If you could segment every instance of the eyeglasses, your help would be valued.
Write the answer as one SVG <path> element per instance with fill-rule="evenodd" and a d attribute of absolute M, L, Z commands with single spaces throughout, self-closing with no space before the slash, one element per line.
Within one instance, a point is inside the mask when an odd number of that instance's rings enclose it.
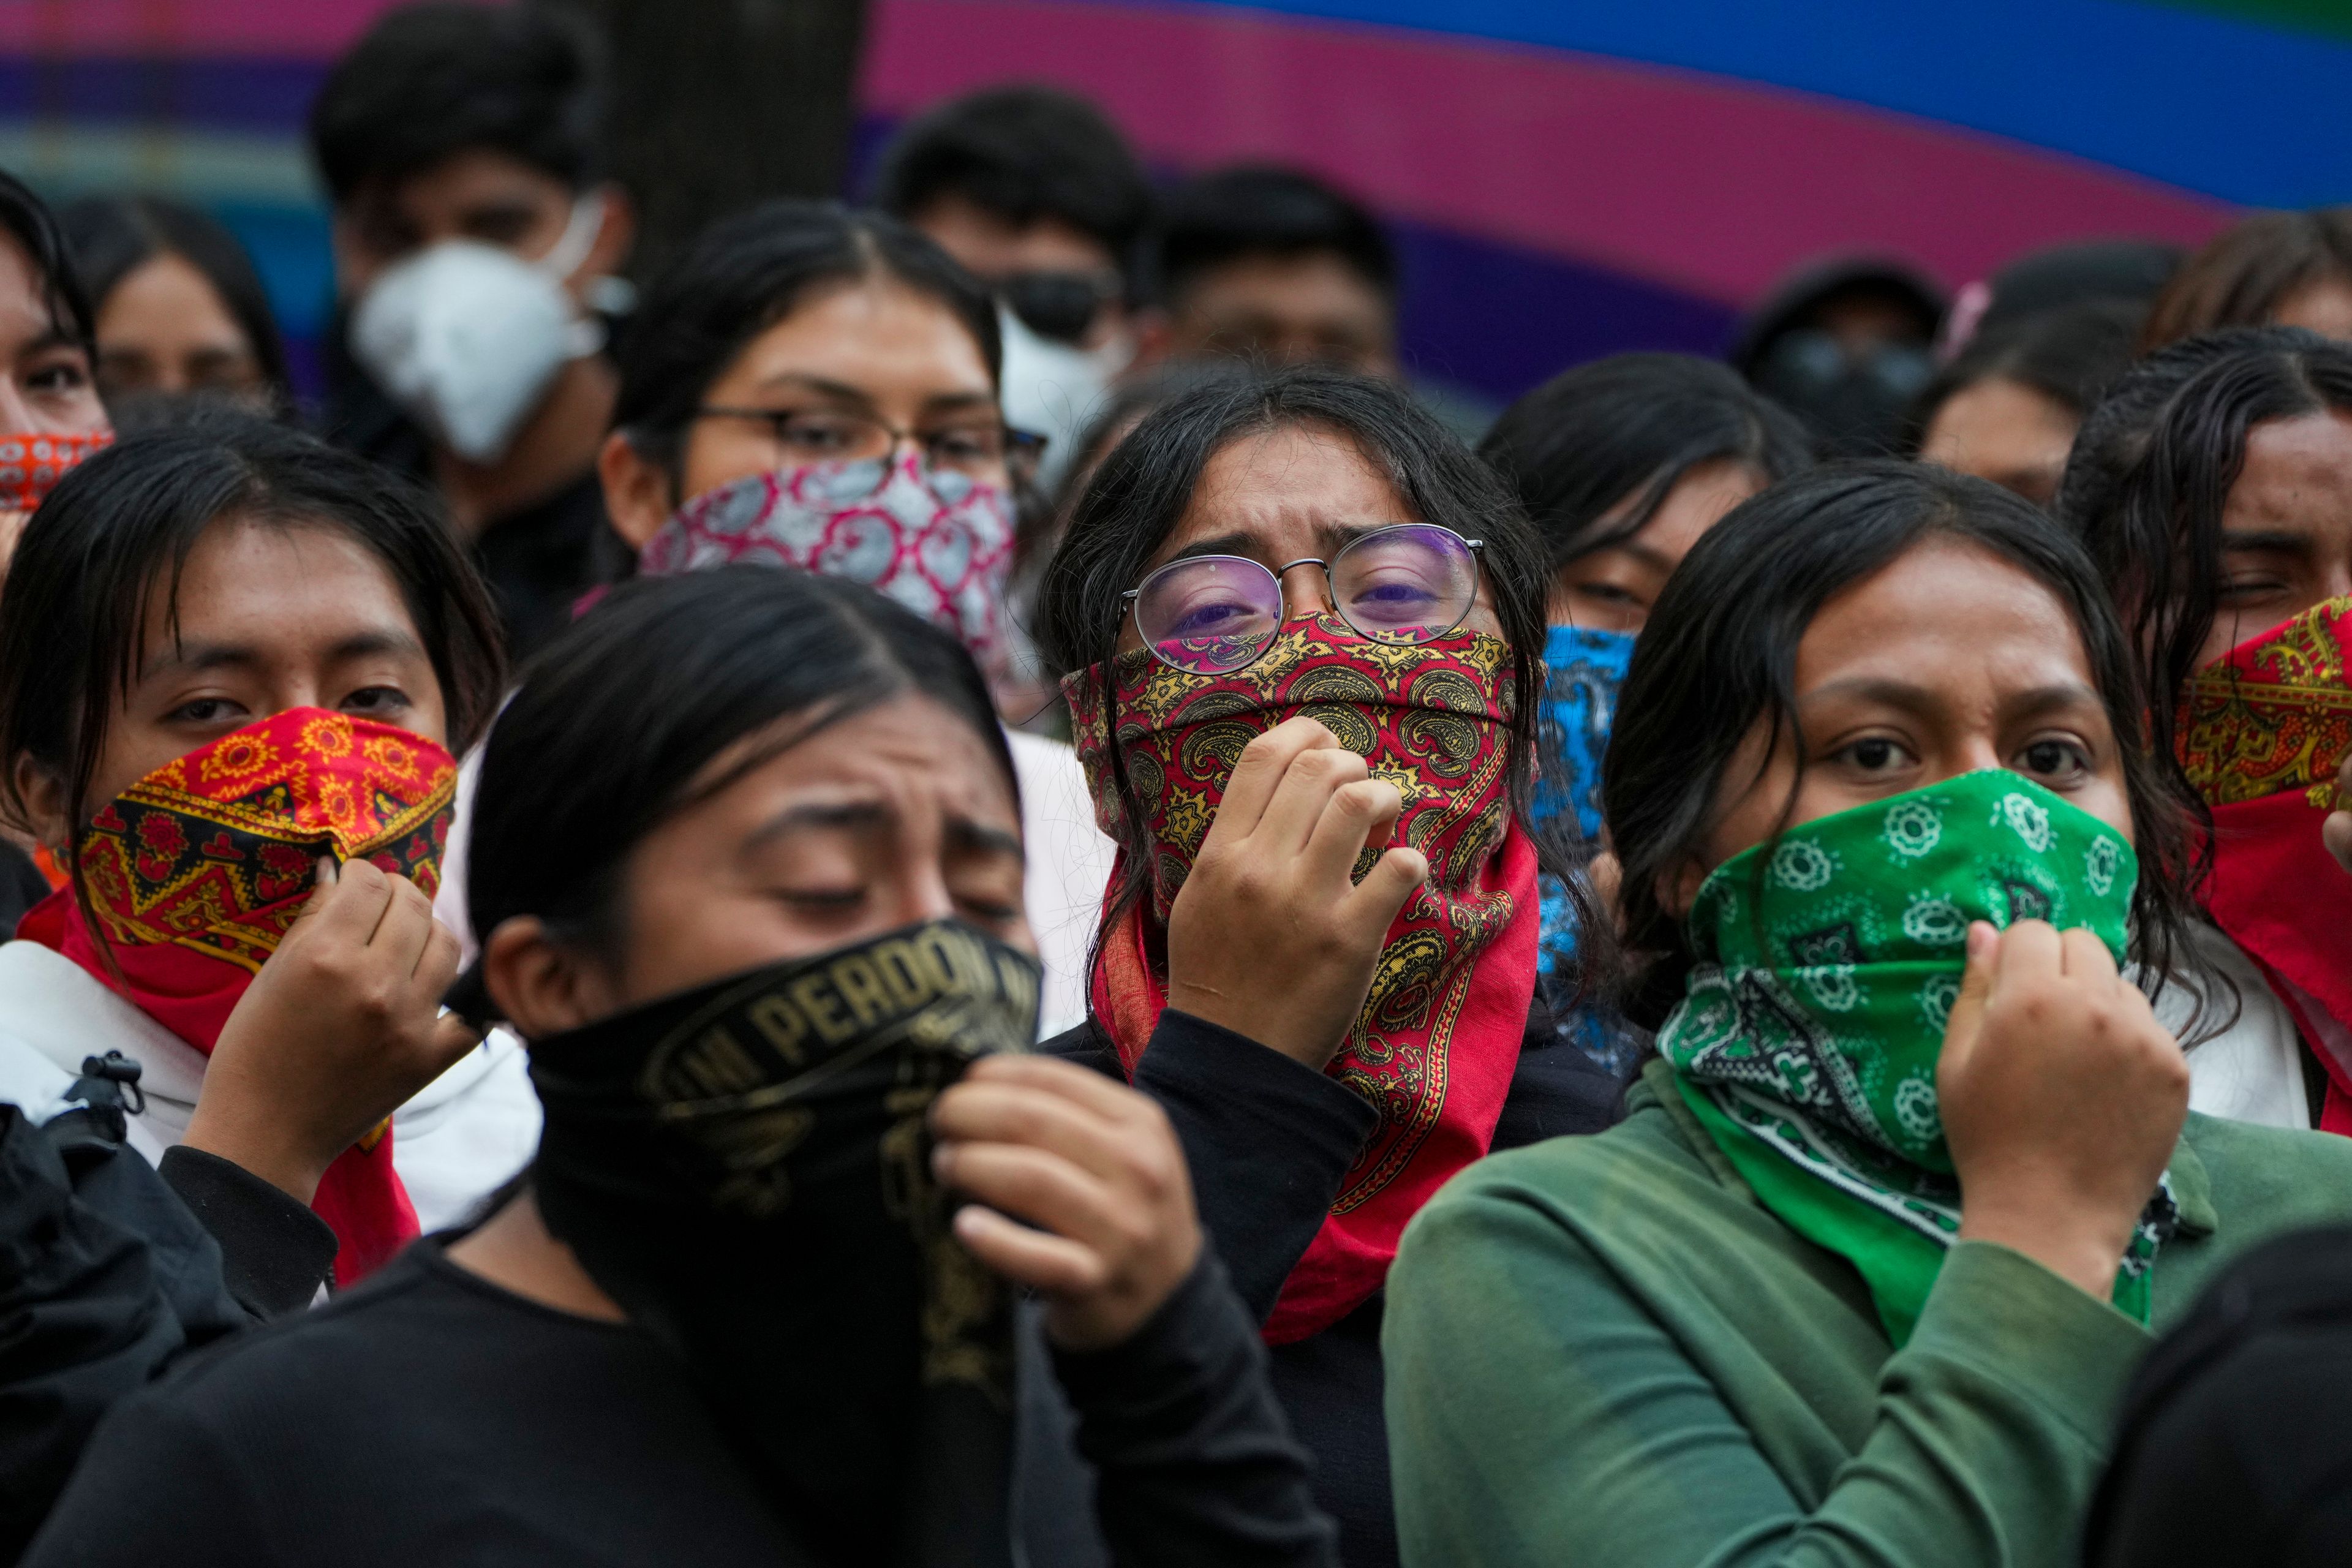
<path fill-rule="evenodd" d="M 1047 441 L 1045 437 L 991 419 L 976 419 L 922 432 L 903 429 L 869 416 L 834 410 L 786 410 L 708 405 L 695 409 L 695 416 L 743 419 L 768 424 L 788 467 L 802 468 L 825 464 L 854 465 L 844 471 L 843 481 L 852 490 L 863 480 L 862 496 L 881 489 L 900 445 L 910 441 L 918 447 L 927 477 L 958 475 L 971 482 L 992 480 L 1001 473 L 1017 481 L 1032 479 Z"/>
<path fill-rule="evenodd" d="M 1126 593 L 1140 639 L 1164 665 L 1190 674 L 1228 674 L 1249 666 L 1272 644 L 1285 619 L 1284 575 L 1301 564 L 1324 567 L 1334 610 L 1361 637 L 1388 645 L 1412 645 L 1431 642 L 1455 630 L 1475 603 L 1482 540 L 1467 540 L 1449 529 L 1430 524 L 1396 524 L 1355 538 L 1331 559 L 1302 558 L 1275 569 L 1237 555 L 1202 555 L 1171 562 Z"/>

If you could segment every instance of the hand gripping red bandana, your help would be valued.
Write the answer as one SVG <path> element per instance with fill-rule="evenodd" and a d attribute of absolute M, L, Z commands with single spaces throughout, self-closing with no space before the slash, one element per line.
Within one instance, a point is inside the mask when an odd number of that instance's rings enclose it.
<path fill-rule="evenodd" d="M 2352 687 L 2347 680 L 2346 636 L 2352 628 L 2352 598 L 2331 599 L 2243 643 L 2190 678 L 2179 711 L 2176 745 L 2187 775 L 2210 808 L 2213 823 L 2212 868 L 2202 899 L 2213 920 L 2262 967 L 2288 1005 L 2329 1079 L 2320 1122 L 2323 1131 L 2352 1135 L 2352 1066 L 2341 1048 L 2352 1043 L 2352 885 L 2324 847 L 2321 826 L 2336 804 L 2336 772 L 2352 741 Z"/>
<path fill-rule="evenodd" d="M 1404 797 L 1396 838 L 1426 855 L 1431 874 L 1391 926 L 1363 1010 L 1328 1070 L 1380 1110 L 1380 1126 L 1347 1175 L 1319 1232 L 1286 1283 L 1264 1332 L 1273 1344 L 1305 1339 L 1343 1318 L 1381 1288 L 1405 1224 L 1449 1176 L 1487 1152 L 1516 1068 L 1534 985 L 1538 915 L 1535 848 L 1511 816 L 1508 767 L 1512 658 L 1507 644 L 1483 633 L 1458 633 L 1416 647 L 1376 643 L 1329 616 L 1289 621 L 1258 660 L 1228 675 L 1185 674 L 1137 649 L 1110 660 L 1108 691 L 1098 667 L 1066 677 L 1077 748 L 1105 833 L 1124 844 L 1124 814 L 1113 779 L 1113 742 L 1155 847 L 1149 897 L 1106 934 L 1092 984 L 1092 1008 L 1130 1075 L 1167 1001 L 1167 981 L 1151 954 L 1244 747 L 1257 735 L 1302 712 L 1315 717 Z M 1357 875 L 1366 874 L 1381 847 L 1369 847 Z"/>
<path fill-rule="evenodd" d="M 320 709 L 289 710 L 218 739 L 146 775 L 98 812 L 78 845 L 79 877 L 121 976 L 110 966 L 70 887 L 27 912 L 16 933 L 61 952 L 208 1056 L 231 1012 L 310 899 L 320 856 L 370 862 L 433 895 L 451 817 L 457 771 L 454 758 L 437 743 L 388 725 Z M 337 1280 L 347 1285 L 373 1270 L 419 1233 L 415 1215 L 393 1164 L 390 1122 L 329 1165 L 311 1205 L 338 1235 Z"/>

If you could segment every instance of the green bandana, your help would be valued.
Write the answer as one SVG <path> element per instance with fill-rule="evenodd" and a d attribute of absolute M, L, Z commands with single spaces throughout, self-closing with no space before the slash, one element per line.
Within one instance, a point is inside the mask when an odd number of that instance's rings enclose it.
<path fill-rule="evenodd" d="M 1657 1042 L 1689 1107 L 1765 1205 L 1799 1234 L 1850 1259 L 1864 1278 L 1893 1343 L 1906 1343 L 1960 1222 L 1960 1195 L 1939 1119 L 1936 1073 L 1946 1022 L 1960 990 L 1969 923 L 2043 920 L 2060 928 L 2088 927 L 2122 962 L 2137 860 L 2117 833 L 2015 772 L 1979 771 L 1809 822 L 1725 861 L 1702 885 L 1688 921 L 1697 963 Z M 2136 1230 L 2112 1294 L 2116 1308 L 2147 1321 L 2149 1266 L 2174 1222 L 2168 1178 Z"/>

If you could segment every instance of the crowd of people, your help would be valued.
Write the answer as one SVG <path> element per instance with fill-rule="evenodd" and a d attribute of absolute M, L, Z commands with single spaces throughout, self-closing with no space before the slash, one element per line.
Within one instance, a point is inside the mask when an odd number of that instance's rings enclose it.
<path fill-rule="evenodd" d="M 1398 341 L 1399 262 L 1370 212 L 1309 173 L 1251 164 L 1156 188 L 1113 123 L 1076 97 L 1016 86 L 950 101 L 899 130 L 860 205 L 780 200 L 722 218 L 638 289 L 590 40 L 539 8 L 425 4 L 389 12 L 332 70 L 310 118 L 340 288 L 321 401 L 299 392 L 251 261 L 203 212 L 147 195 L 51 206 L 0 174 L 0 1554 L 44 1568 L 150 1563 L 1276 1564 L 2322 1563 L 2352 1501 L 2352 1449 L 2328 1419 L 2352 1370 L 2352 209 L 2253 216 L 2196 252 L 2123 238 L 2040 250 L 1954 294 L 1894 260 L 1843 258 L 1792 278 L 1715 358 L 1641 353 L 1570 367 L 1491 419 L 1412 378 Z"/>

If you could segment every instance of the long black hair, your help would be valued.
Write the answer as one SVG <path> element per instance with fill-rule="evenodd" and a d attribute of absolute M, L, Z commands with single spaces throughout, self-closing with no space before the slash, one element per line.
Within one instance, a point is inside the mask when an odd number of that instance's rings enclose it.
<path fill-rule="evenodd" d="M 291 390 L 282 341 L 265 289 L 249 257 L 229 229 L 197 208 L 163 197 L 144 196 L 89 198 L 66 208 L 60 216 L 83 286 L 99 310 L 122 280 L 141 266 L 160 256 L 176 256 L 196 269 L 206 280 L 247 342 L 276 409 L 290 406 Z"/>
<path fill-rule="evenodd" d="M 1517 400 L 1489 430 L 1477 450 L 1514 488 L 1542 539 L 1550 570 L 1630 539 L 1651 521 L 1676 485 L 1696 467 L 1728 459 L 1751 469 L 1768 485 L 1798 472 L 1814 460 L 1813 440 L 1800 419 L 1749 387 L 1743 379 L 1719 362 L 1677 353 L 1633 353 L 1614 356 L 1570 369 Z"/>
<path fill-rule="evenodd" d="M 1014 769 L 983 679 L 959 641 L 901 606 L 857 584 L 814 574 L 743 565 L 625 583 L 533 659 L 486 744 L 475 800 L 467 890 L 470 923 L 485 938 L 509 917 L 537 915 L 555 937 L 610 955 L 616 937 L 620 878 L 630 850 L 662 822 L 828 725 L 906 694 L 927 696 L 973 728 L 1018 800 Z M 702 777 L 715 762 L 747 740 L 760 742 L 713 780 Z"/>
<path fill-rule="evenodd" d="M 32 816 L 16 769 L 26 759 L 61 782 L 71 825 L 86 820 L 93 805 L 88 797 L 115 702 L 137 678 L 150 600 L 160 591 L 166 614 L 176 626 L 181 573 L 205 531 L 223 518 L 331 529 L 357 542 L 380 562 L 399 589 L 440 684 L 451 751 L 468 748 L 494 712 L 505 677 L 498 619 L 486 585 L 429 492 L 357 457 L 260 416 L 219 410 L 177 426 L 143 433 L 98 453 L 66 474 L 26 528 L 0 593 L 0 810 L 22 824 Z"/>
<path fill-rule="evenodd" d="M 2004 380 L 2023 385 L 2061 405 L 2079 419 L 2091 410 L 2129 367 L 2142 309 L 2130 301 L 2095 300 L 2016 318 L 1981 329 L 1956 356 L 1937 373 L 1909 408 L 1897 456 L 1916 456 L 1942 407 L 1959 393 L 1987 381 Z"/>
<path fill-rule="evenodd" d="M 1534 782 L 1549 577 L 1541 544 L 1521 509 L 1496 474 L 1400 389 L 1383 381 L 1311 366 L 1219 378 L 1178 395 L 1150 413 L 1104 459 L 1083 493 L 1040 584 L 1035 636 L 1050 666 L 1068 671 L 1102 665 L 1112 658 L 1121 633 L 1125 597 L 1182 516 L 1211 458 L 1237 439 L 1293 427 L 1332 431 L 1348 438 L 1392 484 L 1417 520 L 1486 541 L 1481 566 L 1513 664 L 1509 775 L 1514 813 L 1524 825 Z M 1110 752 L 1112 781 L 1129 833 L 1122 881 L 1111 890 L 1101 929 L 1107 930 L 1140 894 L 1154 859 L 1142 811 L 1116 746 Z M 1544 833 L 1535 837 L 1547 868 L 1565 875 L 1567 848 Z"/>
<path fill-rule="evenodd" d="M 2321 412 L 2352 415 L 2352 347 L 2298 328 L 2244 329 L 2179 343 L 2135 372 L 2084 428 L 2060 494 L 2060 515 L 2075 531 L 2119 603 L 2152 700 L 2150 743 L 2169 765 L 2173 761 L 2176 698 L 2191 674 L 2217 616 L 2222 572 L 2222 519 L 2229 495 L 2242 470 L 2249 433 L 2260 424 Z"/>
<path fill-rule="evenodd" d="M 898 219 L 827 202 L 777 199 L 728 218 L 708 228 L 649 288 L 619 345 L 621 381 L 614 424 L 646 460 L 670 470 L 675 483 L 686 434 L 709 388 L 757 337 L 792 313 L 809 293 L 822 286 L 884 276 L 940 302 L 972 334 L 993 384 L 1001 374 L 1002 347 L 995 308 L 985 289 L 929 238 Z"/>
<path fill-rule="evenodd" d="M 1989 552 L 2042 584 L 2070 615 L 2118 745 L 2142 873 L 2133 900 L 2136 953 L 2152 978 L 2165 974 L 2192 916 L 2184 878 L 2188 817 L 2173 779 L 2147 755 L 2140 669 L 2093 562 L 2066 531 L 2033 505 L 1988 481 L 1925 465 L 1874 460 L 1829 465 L 1784 482 L 1741 504 L 1697 543 L 1667 584 L 1634 650 L 1603 767 L 1603 811 L 1622 873 L 1619 900 L 1626 951 L 1656 956 L 1630 1010 L 1652 1024 L 1679 991 L 1693 957 L 1686 928 L 1662 894 L 1702 854 L 1734 757 L 1759 724 L 1804 752 L 1806 742 L 1796 718 L 1795 666 L 1801 637 L 1825 603 L 1931 539 L 1947 538 Z"/>

